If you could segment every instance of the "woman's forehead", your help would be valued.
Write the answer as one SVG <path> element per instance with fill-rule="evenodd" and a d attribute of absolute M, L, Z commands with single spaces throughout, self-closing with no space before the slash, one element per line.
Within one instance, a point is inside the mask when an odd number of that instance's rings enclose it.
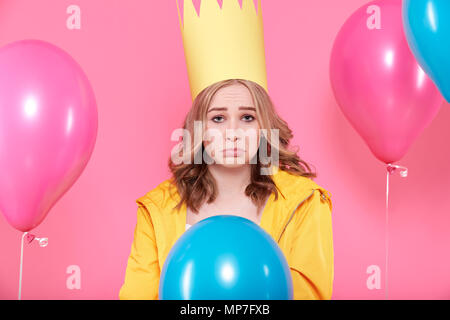
<path fill-rule="evenodd" d="M 252 97 L 249 91 L 245 86 L 241 85 L 232 85 L 219 89 L 214 96 L 211 102 L 210 108 L 215 107 L 220 107 L 220 108 L 224 107 L 229 109 L 232 108 L 237 108 L 241 106 L 254 106 Z"/>

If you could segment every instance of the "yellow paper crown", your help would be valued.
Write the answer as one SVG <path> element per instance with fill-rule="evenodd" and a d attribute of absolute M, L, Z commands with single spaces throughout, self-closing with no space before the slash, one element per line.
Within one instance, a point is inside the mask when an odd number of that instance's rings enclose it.
<path fill-rule="evenodd" d="M 184 18 L 182 22 L 177 0 L 177 7 L 184 47 L 187 68 L 191 91 L 192 101 L 206 87 L 222 80 L 231 79 L 243 79 L 250 80 L 259 84 L 267 91 L 267 82 L 265 58 L 263 24 L 261 5 L 261 0 L 258 0 L 258 10 L 256 10 L 253 0 L 242 0 L 242 9 L 237 0 L 223 0 L 221 9 L 217 0 L 202 0 L 199 15 L 198 15 L 191 0 L 184 0 Z"/>

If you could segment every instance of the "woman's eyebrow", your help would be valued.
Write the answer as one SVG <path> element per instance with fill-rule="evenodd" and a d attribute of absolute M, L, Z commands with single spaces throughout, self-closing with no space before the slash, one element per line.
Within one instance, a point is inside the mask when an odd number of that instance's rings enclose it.
<path fill-rule="evenodd" d="M 215 108 L 211 108 L 208 112 L 208 113 L 214 111 L 227 111 L 227 107 L 213 107 Z M 239 107 L 239 110 L 248 110 L 255 111 L 256 113 L 256 108 L 248 106 L 243 106 Z"/>

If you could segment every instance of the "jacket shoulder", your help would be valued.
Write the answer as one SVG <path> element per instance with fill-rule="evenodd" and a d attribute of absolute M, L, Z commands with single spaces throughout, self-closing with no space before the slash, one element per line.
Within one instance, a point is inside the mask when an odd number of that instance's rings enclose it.
<path fill-rule="evenodd" d="M 160 183 L 154 188 L 147 192 L 142 196 L 136 199 L 136 203 L 139 205 L 143 205 L 145 206 L 151 203 L 162 207 L 167 206 L 169 202 L 173 202 L 177 196 L 177 192 L 176 187 L 171 178 L 165 180 Z"/>
<path fill-rule="evenodd" d="M 313 180 L 309 177 L 302 176 L 294 174 L 284 170 L 279 169 L 274 178 L 276 185 L 281 189 L 282 193 L 289 196 L 291 194 L 296 194 L 302 191 L 311 190 L 318 190 L 322 199 L 328 202 L 331 210 L 332 208 L 331 193 L 324 187 Z"/>

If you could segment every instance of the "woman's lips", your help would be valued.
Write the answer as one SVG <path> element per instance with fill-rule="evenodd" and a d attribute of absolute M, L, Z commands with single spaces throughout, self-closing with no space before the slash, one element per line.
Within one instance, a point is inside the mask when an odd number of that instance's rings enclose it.
<path fill-rule="evenodd" d="M 223 150 L 223 154 L 225 154 L 225 156 L 240 156 L 244 151 L 244 150 L 237 148 L 233 148 L 229 149 L 225 149 Z"/>

